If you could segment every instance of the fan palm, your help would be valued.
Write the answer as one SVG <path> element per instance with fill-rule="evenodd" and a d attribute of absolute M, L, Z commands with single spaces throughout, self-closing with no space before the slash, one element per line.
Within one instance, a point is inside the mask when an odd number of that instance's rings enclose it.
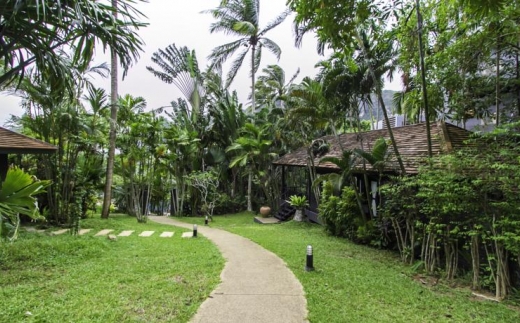
<path fill-rule="evenodd" d="M 164 82 L 170 84 L 174 84 L 182 93 L 191 105 L 193 112 L 201 114 L 203 105 L 202 100 L 205 92 L 202 83 L 202 76 L 199 69 L 196 55 L 194 50 L 189 50 L 186 46 L 178 48 L 173 43 L 164 49 L 160 49 L 152 55 L 152 62 L 158 66 L 159 70 L 149 66 L 146 68 L 153 74 Z"/>
<path fill-rule="evenodd" d="M 222 1 L 219 7 L 206 11 L 218 20 L 210 25 L 210 32 L 220 32 L 239 37 L 234 41 L 214 48 L 209 58 L 212 62 L 212 67 L 220 68 L 226 60 L 241 48 L 245 47 L 233 62 L 226 81 L 226 86 L 230 86 L 249 51 L 251 51 L 251 68 L 250 72 L 251 78 L 252 102 L 252 109 L 255 110 L 255 74 L 259 67 L 261 59 L 262 48 L 265 47 L 279 59 L 281 54 L 281 49 L 275 42 L 270 39 L 265 37 L 265 34 L 283 22 L 290 12 L 286 10 L 279 15 L 264 28 L 260 28 L 259 22 L 260 4 L 260 0 L 230 0 L 226 1 Z"/>

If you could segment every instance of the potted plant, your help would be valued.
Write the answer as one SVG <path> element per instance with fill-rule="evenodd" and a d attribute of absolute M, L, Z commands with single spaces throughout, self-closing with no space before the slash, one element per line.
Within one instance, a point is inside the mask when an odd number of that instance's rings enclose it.
<path fill-rule="evenodd" d="M 290 196 L 289 200 L 287 202 L 292 206 L 296 208 L 296 212 L 294 217 L 294 221 L 301 222 L 303 221 L 303 209 L 309 205 L 306 196 L 302 196 L 292 195 L 294 196 Z"/>

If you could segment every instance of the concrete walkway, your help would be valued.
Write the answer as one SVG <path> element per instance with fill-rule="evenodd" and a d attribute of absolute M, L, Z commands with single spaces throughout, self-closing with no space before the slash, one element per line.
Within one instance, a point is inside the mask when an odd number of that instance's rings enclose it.
<path fill-rule="evenodd" d="M 233 323 L 237 322 L 258 323 L 295 323 L 306 322 L 307 310 L 303 289 L 300 283 L 280 258 L 251 241 L 226 231 L 202 226 L 198 226 L 198 232 L 214 242 L 226 260 L 225 266 L 221 274 L 221 283 L 201 306 L 191 322 Z M 167 217 L 149 216 L 148 219 L 162 224 L 172 225 L 192 229 L 193 226 Z"/>

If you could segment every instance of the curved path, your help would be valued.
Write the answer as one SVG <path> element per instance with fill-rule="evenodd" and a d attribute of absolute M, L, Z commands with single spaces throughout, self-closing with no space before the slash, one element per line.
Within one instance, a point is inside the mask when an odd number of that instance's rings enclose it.
<path fill-rule="evenodd" d="M 227 262 L 221 274 L 221 283 L 203 303 L 191 321 L 195 323 L 204 322 L 218 323 L 222 322 L 273 323 L 295 323 L 306 322 L 307 310 L 303 289 L 300 283 L 280 258 L 251 241 L 235 234 L 222 230 L 199 226 L 197 231 L 214 242 Z M 149 216 L 150 220 L 163 224 L 172 225 L 192 229 L 192 225 L 162 216 Z"/>

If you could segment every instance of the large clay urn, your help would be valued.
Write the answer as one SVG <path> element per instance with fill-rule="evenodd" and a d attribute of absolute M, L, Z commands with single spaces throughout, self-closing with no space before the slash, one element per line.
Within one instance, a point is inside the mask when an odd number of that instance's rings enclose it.
<path fill-rule="evenodd" d="M 271 208 L 268 206 L 262 206 L 260 209 L 260 213 L 265 219 L 265 217 L 269 217 L 271 212 Z"/>

